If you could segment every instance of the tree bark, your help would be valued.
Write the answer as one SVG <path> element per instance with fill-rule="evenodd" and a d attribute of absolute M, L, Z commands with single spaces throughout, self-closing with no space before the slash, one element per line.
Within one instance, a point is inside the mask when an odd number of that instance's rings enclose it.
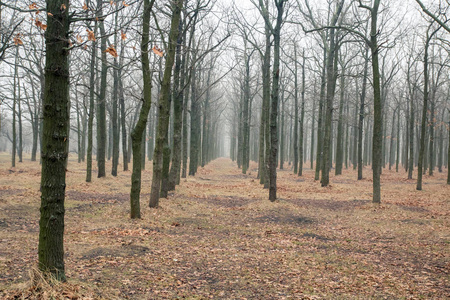
<path fill-rule="evenodd" d="M 340 81 L 340 94 L 339 113 L 338 120 L 337 137 L 336 154 L 336 158 L 335 175 L 340 175 L 342 174 L 343 162 L 343 142 L 344 144 L 343 135 L 343 115 L 344 101 L 345 89 L 344 91 L 345 85 L 344 87 L 345 81 L 345 71 L 346 70 L 342 69 Z"/>
<path fill-rule="evenodd" d="M 45 86 L 43 104 L 43 131 L 41 155 L 42 162 L 41 181 L 41 197 L 39 243 L 38 249 L 39 269 L 45 273 L 49 272 L 56 280 L 66 281 L 64 262 L 64 217 L 65 211 L 64 204 L 66 183 L 65 179 L 66 173 L 66 164 L 68 156 L 67 150 L 68 136 L 70 126 L 69 103 L 69 16 L 68 9 L 70 0 L 48 0 L 46 10 L 53 15 L 47 18 L 47 29 L 45 33 L 46 51 L 45 80 Z M 66 8 L 62 9 L 60 4 L 64 4 Z"/>
<path fill-rule="evenodd" d="M 112 107 L 111 105 L 112 113 L 112 167 L 111 176 L 117 176 L 119 159 L 119 144 L 120 140 L 119 135 L 118 112 L 119 104 L 118 100 L 119 94 L 119 76 L 118 72 L 119 68 L 119 65 L 117 57 L 114 57 L 114 61 L 113 78 L 113 84 Z M 115 24 L 114 45 L 118 46 L 118 11 L 115 14 Z"/>
<path fill-rule="evenodd" d="M 169 116 L 170 109 L 169 105 L 170 89 L 172 70 L 174 64 L 180 18 L 184 0 L 177 0 L 173 2 L 172 11 L 171 24 L 168 42 L 168 47 L 163 78 L 158 106 L 159 106 L 159 118 L 153 162 L 153 174 L 151 192 L 149 204 L 150 207 L 155 208 L 159 206 L 159 201 L 163 167 L 163 152 L 164 144 L 167 138 L 170 114 Z"/>
<path fill-rule="evenodd" d="M 144 0 L 143 21 L 143 28 L 141 42 L 141 61 L 143 73 L 143 101 L 138 120 L 131 134 L 133 157 L 133 166 L 131 180 L 130 203 L 130 216 L 132 219 L 141 217 L 140 210 L 141 171 L 142 154 L 143 133 L 146 126 L 151 105 L 151 91 L 152 87 L 151 72 L 149 62 L 148 44 L 149 44 L 150 17 L 152 8 L 155 0 Z"/>
<path fill-rule="evenodd" d="M 323 59 L 323 67 L 321 77 L 321 86 L 319 104 L 318 118 L 317 137 L 316 161 L 315 176 L 314 180 L 319 180 L 320 176 L 320 172 L 323 161 L 323 108 L 325 99 L 326 79 L 326 72 L 327 52 L 324 46 Z"/>
<path fill-rule="evenodd" d="M 95 93 L 95 70 L 97 54 L 97 42 L 92 40 L 92 49 L 90 63 L 90 69 L 89 104 L 88 127 L 88 138 L 86 164 L 86 182 L 92 182 L 92 159 L 93 137 L 93 122 L 95 111 L 95 99 L 94 101 Z M 97 21 L 94 24 L 94 36 L 97 31 Z"/>
<path fill-rule="evenodd" d="M 181 54 L 182 47 L 185 46 L 185 41 L 186 35 L 183 31 L 184 26 L 184 22 L 180 22 L 177 42 L 175 63 L 173 88 L 174 118 L 173 150 L 172 153 L 172 162 L 169 177 L 168 190 L 175 190 L 175 186 L 179 183 L 180 177 L 181 160 L 182 150 L 182 131 L 183 105 L 185 77 L 185 54 Z"/>
<path fill-rule="evenodd" d="M 381 174 L 382 152 L 382 112 L 381 93 L 380 84 L 379 63 L 378 59 L 379 49 L 377 39 L 378 34 L 377 23 L 379 5 L 381 0 L 375 0 L 371 12 L 371 22 L 370 45 L 372 56 L 372 64 L 374 96 L 374 115 L 373 138 L 373 144 L 372 142 L 373 151 L 373 203 L 381 203 Z"/>
<path fill-rule="evenodd" d="M 366 48 L 365 62 L 364 67 L 364 71 L 362 89 L 360 97 L 359 123 L 358 124 L 358 141 L 357 145 L 358 145 L 357 161 L 358 175 L 357 179 L 362 181 L 363 175 L 363 127 L 364 123 L 365 103 L 366 93 L 368 74 L 368 48 Z"/>
<path fill-rule="evenodd" d="M 107 74 L 106 40 L 106 34 L 104 25 L 104 21 L 100 20 L 99 25 L 100 33 L 102 37 L 100 42 L 101 48 L 101 63 L 100 86 L 98 101 L 97 118 L 97 159 L 98 173 L 97 177 L 100 178 L 106 176 L 106 131 L 106 96 Z M 98 17 L 103 15 L 103 0 L 98 0 L 97 8 L 98 10 Z"/>
<path fill-rule="evenodd" d="M 301 176 L 303 175 L 304 145 L 304 127 L 305 105 L 305 79 L 306 81 L 305 72 L 305 65 L 306 63 L 305 54 L 303 50 L 302 73 L 302 77 L 301 104 L 300 129 L 299 150 L 299 158 L 298 175 Z"/>
<path fill-rule="evenodd" d="M 433 34 L 429 35 L 429 28 L 427 34 L 425 45 L 424 56 L 424 89 L 423 94 L 424 92 L 422 115 L 421 127 L 420 142 L 420 146 L 418 162 L 418 176 L 416 188 L 418 190 L 422 190 L 422 182 L 424 161 L 425 149 L 426 145 L 425 141 L 427 120 L 428 100 L 428 86 L 429 82 L 428 67 L 428 51 L 430 41 Z"/>

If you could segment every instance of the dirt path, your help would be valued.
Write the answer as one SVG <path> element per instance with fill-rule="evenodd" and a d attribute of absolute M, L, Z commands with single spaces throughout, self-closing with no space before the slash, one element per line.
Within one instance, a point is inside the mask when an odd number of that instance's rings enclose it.
<path fill-rule="evenodd" d="M 415 192 L 413 181 L 404 180 L 404 174 L 385 171 L 383 175 L 383 206 L 371 205 L 371 180 L 356 181 L 354 172 L 345 170 L 345 175 L 331 178 L 332 187 L 323 189 L 313 179 L 313 172 L 307 169 L 302 179 L 287 170 L 279 170 L 279 200 L 271 204 L 267 199 L 267 190 L 263 190 L 256 178 L 256 164 L 251 165 L 250 174 L 243 175 L 229 159 L 218 159 L 199 171 L 195 178 L 182 179 L 181 186 L 166 199 L 161 199 L 161 207 L 155 210 L 147 208 L 150 189 L 151 171 L 145 170 L 141 203 L 143 218 L 133 222 L 128 217 L 129 172 L 122 173 L 116 178 L 97 179 L 91 184 L 84 183 L 84 168 L 73 162 L 69 165 L 66 211 L 66 272 L 72 283 L 87 286 L 108 298 L 153 299 L 193 298 L 198 299 L 281 299 L 418 298 L 444 299 L 450 297 L 449 270 L 449 202 L 450 188 L 442 181 L 444 175 L 424 179 L 427 183 L 423 192 Z M 39 207 L 39 165 L 28 163 L 10 173 L 4 164 L 0 166 L 0 289 L 14 287 L 27 280 L 27 271 L 36 260 Z"/>

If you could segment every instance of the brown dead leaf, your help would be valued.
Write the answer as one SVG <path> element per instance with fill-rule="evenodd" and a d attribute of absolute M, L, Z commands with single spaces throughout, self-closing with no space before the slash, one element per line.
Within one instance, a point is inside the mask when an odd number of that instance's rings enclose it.
<path fill-rule="evenodd" d="M 161 49 L 159 48 L 157 47 L 159 46 L 154 46 L 152 49 L 153 52 L 157 55 L 161 57 L 163 57 L 163 53 Z"/>
<path fill-rule="evenodd" d="M 88 34 L 88 40 L 91 41 L 96 41 L 96 38 L 94 32 L 88 29 L 86 29 L 86 31 Z"/>
<path fill-rule="evenodd" d="M 21 36 L 23 36 L 19 33 L 12 39 L 14 40 L 14 44 L 17 45 L 23 45 L 23 41 L 21 40 Z"/>
<path fill-rule="evenodd" d="M 38 9 L 37 4 L 34 2 L 27 7 L 31 10 Z"/>
<path fill-rule="evenodd" d="M 114 45 L 110 45 L 104 52 L 108 53 L 112 56 L 114 57 L 118 57 L 118 55 L 116 49 L 115 50 Z"/>

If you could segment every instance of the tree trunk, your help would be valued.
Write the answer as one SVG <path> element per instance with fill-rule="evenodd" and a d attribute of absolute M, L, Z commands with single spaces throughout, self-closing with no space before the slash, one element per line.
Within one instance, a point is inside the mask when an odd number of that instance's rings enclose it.
<path fill-rule="evenodd" d="M 244 60 L 245 62 L 245 76 L 244 83 L 243 106 L 243 116 L 242 114 L 243 121 L 242 126 L 243 124 L 243 132 L 242 139 L 243 143 L 242 152 L 243 157 L 242 162 L 242 173 L 245 175 L 249 166 L 249 146 L 250 148 L 249 142 L 250 134 L 249 113 L 250 91 L 250 63 L 251 55 L 245 54 Z M 208 75 L 208 83 L 209 81 L 210 73 Z"/>
<path fill-rule="evenodd" d="M 182 131 L 183 105 L 185 77 L 185 60 L 186 54 L 181 54 L 182 47 L 185 47 L 185 43 L 186 33 L 183 34 L 184 22 L 180 22 L 177 42 L 174 75 L 173 93 L 174 113 L 174 129 L 173 140 L 172 163 L 169 176 L 168 190 L 175 190 L 175 186 L 179 184 L 181 163 L 182 147 Z"/>
<path fill-rule="evenodd" d="M 449 119 L 448 126 L 449 124 L 448 137 L 448 147 L 447 164 L 447 168 L 448 172 L 447 179 L 447 184 L 450 185 L 450 121 Z M 450 115 L 449 113 L 449 117 L 450 119 Z"/>
<path fill-rule="evenodd" d="M 428 85 L 429 81 L 428 76 L 428 53 L 429 43 L 431 38 L 427 30 L 427 35 L 426 39 L 424 57 L 424 93 L 422 115 L 421 127 L 420 140 L 420 146 L 418 162 L 418 176 L 416 188 L 418 190 L 422 190 L 423 164 L 424 166 L 424 156 L 426 144 L 425 141 L 427 120 L 428 100 Z"/>
<path fill-rule="evenodd" d="M 414 167 L 414 115 L 414 104 L 413 102 L 414 94 L 410 95 L 410 109 L 409 130 L 409 151 L 408 172 L 408 179 L 412 179 L 412 175 Z"/>
<path fill-rule="evenodd" d="M 106 157 L 106 97 L 107 75 L 107 68 L 106 45 L 106 34 L 105 30 L 104 21 L 100 20 L 99 24 L 101 39 L 101 61 L 100 88 L 98 100 L 97 121 L 97 156 L 98 174 L 98 178 L 105 177 L 106 173 L 105 161 Z M 98 17 L 103 15 L 103 0 L 98 0 L 97 6 L 98 10 Z"/>
<path fill-rule="evenodd" d="M 120 140 L 119 135 L 118 112 L 119 104 L 118 100 L 119 94 L 119 76 L 118 71 L 120 66 L 119 65 L 117 57 L 114 57 L 114 61 L 113 78 L 113 86 L 112 105 L 111 109 L 112 109 L 112 162 L 112 167 L 111 176 L 117 176 L 119 159 L 119 144 Z M 114 38 L 114 45 L 118 46 L 118 11 L 115 14 L 115 31 Z"/>
<path fill-rule="evenodd" d="M 326 47 L 324 47 L 323 60 L 323 67 L 321 77 L 321 86 L 319 104 L 318 118 L 317 135 L 316 163 L 315 176 L 314 180 L 319 180 L 320 176 L 320 172 L 323 161 L 323 108 L 325 99 L 326 79 L 326 74 L 327 54 Z"/>
<path fill-rule="evenodd" d="M 349 110 L 349 101 L 347 101 L 346 106 L 346 122 L 345 127 L 346 125 L 345 134 L 345 139 L 344 156 L 344 160 L 345 168 L 348 169 L 348 165 L 349 147 L 349 121 L 348 121 L 350 117 Z"/>
<path fill-rule="evenodd" d="M 121 129 L 122 141 L 123 163 L 123 171 L 127 171 L 128 169 L 128 158 L 129 154 L 127 146 L 127 135 L 126 124 L 125 119 L 126 121 L 125 107 L 124 94 L 123 83 L 121 77 L 121 73 L 119 70 L 119 96 L 120 112 L 120 116 L 121 122 L 120 120 Z"/>
<path fill-rule="evenodd" d="M 344 94 L 345 75 L 345 71 L 342 67 L 340 86 L 340 94 L 339 113 L 338 122 L 337 135 L 336 158 L 336 162 L 335 175 L 342 175 L 343 159 L 343 141 L 344 143 L 343 136 L 343 114 L 344 102 L 344 98 L 345 92 Z"/>
<path fill-rule="evenodd" d="M 140 212 L 140 201 L 141 179 L 142 146 L 143 140 L 143 133 L 146 126 L 151 105 L 151 91 L 152 87 L 151 72 L 149 62 L 148 46 L 149 42 L 150 18 L 152 8 L 155 0 L 144 0 L 143 21 L 143 26 L 141 42 L 141 59 L 143 75 L 143 103 L 140 111 L 139 118 L 131 134 L 133 157 L 130 198 L 130 216 L 132 219 L 141 217 Z"/>
<path fill-rule="evenodd" d="M 68 156 L 67 150 L 68 136 L 70 126 L 69 103 L 69 16 L 69 0 L 48 0 L 46 10 L 52 17 L 47 18 L 47 29 L 45 33 L 46 51 L 45 80 L 45 86 L 43 104 L 43 132 L 41 154 L 42 163 L 41 180 L 41 197 L 39 243 L 38 249 L 39 269 L 44 272 L 49 272 L 56 280 L 66 281 L 64 262 L 64 218 L 65 210 L 64 205 L 66 182 L 66 164 Z M 61 9 L 61 4 L 65 5 L 66 9 Z"/>
<path fill-rule="evenodd" d="M 314 128 L 316 120 L 315 121 L 316 113 L 316 97 L 313 97 L 313 109 L 311 113 L 312 116 L 311 121 L 311 143 L 310 156 L 311 170 L 315 169 L 314 168 Z M 314 80 L 314 92 L 316 92 L 316 83 Z"/>
<path fill-rule="evenodd" d="M 272 33 L 274 38 L 274 55 L 272 75 L 272 85 L 270 121 L 270 139 L 271 145 L 269 163 L 269 200 L 273 202 L 276 200 L 277 185 L 276 180 L 277 180 L 276 165 L 278 147 L 277 126 L 278 107 L 279 91 L 280 60 L 280 45 L 281 29 L 284 7 L 284 0 L 280 0 L 276 2 L 277 10 L 277 21 Z M 266 23 L 270 21 L 267 13 L 265 16 Z"/>
<path fill-rule="evenodd" d="M 305 105 L 305 79 L 306 81 L 305 74 L 305 54 L 303 50 L 302 72 L 302 78 L 301 103 L 301 107 L 300 128 L 299 150 L 299 158 L 298 175 L 301 176 L 303 175 L 303 170 L 304 150 L 304 127 Z"/>
<path fill-rule="evenodd" d="M 365 101 L 366 93 L 368 74 L 368 48 L 366 48 L 365 62 L 364 67 L 364 71 L 362 89 L 360 97 L 359 123 L 358 126 L 358 152 L 357 156 L 358 174 L 357 180 L 362 180 L 363 176 L 363 156 L 362 158 L 363 152 L 363 127 L 364 123 Z"/>
<path fill-rule="evenodd" d="M 445 110 L 443 110 L 442 113 L 442 119 L 441 117 L 442 122 L 439 127 L 439 139 L 438 164 L 438 172 L 441 173 L 442 173 L 443 158 L 444 154 L 443 152 L 444 150 L 444 135 L 443 131 L 445 126 L 444 127 L 444 122 L 443 124 Z"/>
<path fill-rule="evenodd" d="M 294 120 L 293 145 L 293 158 L 294 156 L 293 167 L 294 167 L 293 171 L 296 175 L 298 172 L 299 157 L 298 138 L 299 117 L 298 112 L 299 108 L 298 101 L 298 69 L 297 48 L 297 44 L 298 43 L 294 42 Z"/>
<path fill-rule="evenodd" d="M 397 108 L 393 111 L 391 126 L 390 144 L 389 151 L 389 165 L 388 167 L 390 171 L 394 162 L 394 141 L 395 123 L 395 119 Z"/>
<path fill-rule="evenodd" d="M 97 42 L 92 40 L 92 49 L 90 63 L 90 69 L 89 104 L 88 127 L 87 155 L 86 162 L 86 182 L 91 182 L 92 178 L 92 159 L 93 137 L 93 122 L 95 111 L 95 99 L 94 101 L 95 93 L 95 70 L 97 54 Z M 97 21 L 94 24 L 94 36 L 97 31 Z"/>
<path fill-rule="evenodd" d="M 21 98 L 20 81 L 18 76 L 17 81 L 18 87 L 18 100 L 17 98 L 18 109 L 17 113 L 19 130 L 18 131 L 19 136 L 17 137 L 19 138 L 17 152 L 18 152 L 19 162 L 23 162 L 23 156 L 22 158 L 23 150 L 23 139 L 22 120 L 22 115 L 21 102 Z"/>
<path fill-rule="evenodd" d="M 397 138 L 396 153 L 397 151 L 396 158 L 396 170 L 397 174 L 399 170 L 400 152 L 400 107 L 398 107 L 397 118 Z"/>
<path fill-rule="evenodd" d="M 183 104 L 183 108 L 182 141 L 182 171 L 181 178 L 185 178 L 187 177 L 187 173 L 188 151 L 188 110 L 189 90 L 188 88 L 185 95 L 184 96 Z M 195 81 L 195 79 L 191 77 L 191 81 Z"/>
<path fill-rule="evenodd" d="M 375 0 L 373 6 L 371 13 L 371 25 L 370 42 L 372 57 L 373 86 L 374 90 L 374 116 L 373 137 L 373 141 L 372 145 L 373 149 L 373 203 L 381 203 L 381 184 L 380 180 L 381 174 L 382 152 L 382 109 L 380 83 L 379 64 L 378 58 L 379 50 L 377 40 L 378 32 L 377 25 L 378 9 L 381 0 Z"/>
<path fill-rule="evenodd" d="M 180 18 L 181 16 L 181 12 L 184 1 L 182 0 L 177 0 L 173 3 L 172 10 L 171 25 L 170 29 L 163 80 L 161 86 L 161 91 L 158 105 L 159 107 L 159 118 L 153 162 L 153 172 L 151 192 L 149 206 L 155 208 L 159 206 L 159 201 L 163 167 L 163 148 L 167 138 L 170 114 L 170 108 L 169 104 L 171 79 L 172 69 L 174 64 Z"/>
<path fill-rule="evenodd" d="M 326 104 L 325 119 L 325 131 L 323 141 L 323 158 L 321 182 L 321 186 L 324 187 L 329 185 L 329 177 L 330 167 L 332 163 L 330 158 L 332 150 L 332 126 L 333 104 L 335 93 L 337 75 L 337 71 L 335 66 L 337 61 L 336 57 L 338 52 L 335 37 L 335 29 L 331 28 L 329 35 L 330 42 L 329 47 L 329 51 L 327 55 L 327 61 L 326 65 L 327 73 Z M 333 18 L 337 18 L 342 7 L 341 5 Z M 333 26 L 336 22 L 332 22 Z"/>
<path fill-rule="evenodd" d="M 271 98 L 270 92 L 271 80 L 270 75 L 271 71 L 270 67 L 271 63 L 271 38 L 269 24 L 265 21 L 265 46 L 264 59 L 262 68 L 263 98 L 263 112 L 265 115 L 264 119 L 265 123 L 264 128 L 265 152 L 263 173 L 261 175 L 261 181 L 264 185 L 264 188 L 269 188 L 269 163 L 271 152 L 270 122 L 270 113 L 271 108 L 270 104 Z M 266 8 L 269 2 L 266 0 Z"/>
<path fill-rule="evenodd" d="M 13 90 L 13 100 L 12 121 L 12 162 L 11 164 L 14 169 L 16 162 L 17 143 L 16 126 L 16 110 L 17 96 L 17 92 L 18 70 L 18 57 L 19 59 L 18 51 L 19 47 L 17 45 L 16 49 L 16 53 L 14 69 Z"/>
<path fill-rule="evenodd" d="M 81 163 L 81 157 L 82 153 L 81 148 L 81 130 L 80 111 L 79 102 L 80 101 L 76 100 L 76 106 L 77 124 L 77 149 L 78 163 Z"/>
<path fill-rule="evenodd" d="M 429 175 L 432 176 L 433 174 L 435 162 L 435 145 L 434 141 L 435 135 L 434 129 L 435 123 L 435 102 L 434 91 L 433 93 L 432 100 L 431 104 L 430 117 L 428 124 L 429 130 Z"/>

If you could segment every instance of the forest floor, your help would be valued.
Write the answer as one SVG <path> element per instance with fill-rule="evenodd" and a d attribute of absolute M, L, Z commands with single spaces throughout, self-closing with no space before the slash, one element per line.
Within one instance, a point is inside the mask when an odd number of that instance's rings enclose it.
<path fill-rule="evenodd" d="M 85 164 L 78 164 L 72 156 L 67 172 L 65 247 L 66 274 L 71 288 L 63 294 L 66 299 L 87 298 L 126 299 L 361 299 L 450 299 L 450 186 L 446 185 L 445 173 L 436 172 L 434 176 L 425 176 L 423 191 L 415 191 L 415 180 L 406 180 L 406 173 L 384 170 L 382 177 L 382 204 L 378 206 L 371 204 L 371 169 L 364 169 L 364 180 L 356 181 L 356 171 L 344 169 L 344 175 L 331 177 L 331 186 L 323 189 L 313 178 L 313 171 L 306 167 L 303 177 L 292 174 L 289 165 L 278 172 L 278 201 L 268 202 L 268 191 L 263 189 L 256 177 L 256 164 L 252 163 L 248 174 L 244 175 L 230 159 L 221 158 L 200 169 L 196 176 L 183 179 L 180 186 L 166 199 L 161 199 L 159 209 L 148 208 L 151 179 L 151 162 L 143 173 L 141 204 L 142 220 L 129 220 L 130 171 L 122 172 L 115 178 L 110 175 L 101 179 L 94 178 L 92 183 L 85 183 Z M 30 289 L 29 270 L 36 265 L 38 238 L 40 163 L 26 161 L 11 169 L 9 155 L 3 152 L 0 156 L 0 298 L 27 297 L 26 290 Z"/>

